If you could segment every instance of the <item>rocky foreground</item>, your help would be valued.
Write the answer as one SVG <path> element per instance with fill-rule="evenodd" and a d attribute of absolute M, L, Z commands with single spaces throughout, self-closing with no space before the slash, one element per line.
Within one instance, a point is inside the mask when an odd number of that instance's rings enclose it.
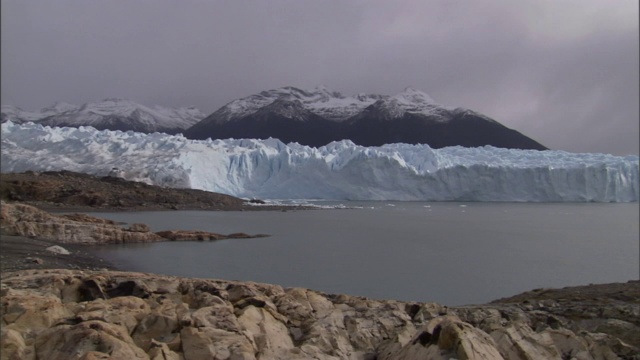
<path fill-rule="evenodd" d="M 354 296 L 327 294 L 312 290 L 246 282 L 186 278 L 118 271 L 105 268 L 101 270 L 36 269 L 1 272 L 0 335 L 0 359 L 388 359 L 640 359 L 640 281 L 552 290 L 540 289 L 484 305 L 449 307 L 437 304 L 368 299 Z M 83 214 L 53 215 L 27 205 L 2 203 L 0 217 L 3 233 L 25 238 L 48 239 L 66 247 L 95 244 L 145 241 L 214 240 L 216 234 L 185 232 L 153 233 L 140 223 L 125 227 Z M 418 276 L 409 280 L 420 286 Z M 63 247 L 56 256 L 63 257 Z"/>
<path fill-rule="evenodd" d="M 182 278 L 138 273 L 109 271 L 105 272 L 70 270 L 27 270 L 2 274 L 2 327 L 0 340 L 2 359 L 326 359 L 638 359 L 640 309 L 639 298 L 589 305 L 579 302 L 544 301 L 448 308 L 438 304 L 372 300 L 353 296 L 326 294 L 312 290 L 254 283 Z M 626 284 L 638 290 L 640 283 Z"/>

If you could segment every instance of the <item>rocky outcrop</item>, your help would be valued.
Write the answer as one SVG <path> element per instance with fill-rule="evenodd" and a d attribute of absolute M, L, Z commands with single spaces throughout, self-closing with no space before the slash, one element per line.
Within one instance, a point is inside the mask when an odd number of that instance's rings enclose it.
<path fill-rule="evenodd" d="M 246 238 L 267 237 L 268 235 L 263 234 L 251 235 L 244 233 L 234 233 L 226 235 L 202 231 L 176 230 L 171 230 L 167 231 L 163 231 L 155 233 L 165 239 L 173 241 L 210 241 L 227 239 L 242 238 Z"/>
<path fill-rule="evenodd" d="M 110 220 L 102 219 L 83 214 L 54 215 L 38 209 L 32 206 L 16 203 L 10 204 L 2 201 L 0 211 L 0 224 L 4 232 L 8 234 L 52 240 L 64 244 L 110 244 L 164 241 L 172 241 L 217 240 L 233 238 L 242 238 L 263 237 L 268 235 L 251 235 L 240 233 L 225 235 L 200 231 L 174 230 L 152 233 L 146 224 L 132 224 L 125 228 Z"/>
<path fill-rule="evenodd" d="M 9 234 L 53 240 L 65 244 L 71 243 L 96 244 L 106 244 L 161 241 L 165 239 L 150 231 L 140 231 L 139 227 L 135 225 L 130 228 L 124 228 L 112 222 L 84 215 L 81 220 L 77 217 L 56 216 L 27 205 L 19 204 L 10 204 L 2 202 L 0 213 L 0 220 L 3 230 Z"/>
<path fill-rule="evenodd" d="M 2 274 L 2 298 L 0 312 L 2 323 L 0 343 L 2 359 L 96 359 L 100 358 L 125 359 L 478 359 L 639 359 L 638 348 L 604 328 L 597 332 L 587 331 L 582 325 L 589 316 L 600 316 L 607 311 L 626 312 L 629 323 L 637 327 L 640 307 L 636 301 L 594 308 L 579 321 L 572 317 L 567 303 L 564 317 L 559 308 L 553 313 L 525 304 L 504 304 L 451 308 L 436 304 L 373 300 L 354 296 L 326 294 L 312 290 L 254 283 L 182 278 L 138 273 L 59 270 L 27 270 Z"/>

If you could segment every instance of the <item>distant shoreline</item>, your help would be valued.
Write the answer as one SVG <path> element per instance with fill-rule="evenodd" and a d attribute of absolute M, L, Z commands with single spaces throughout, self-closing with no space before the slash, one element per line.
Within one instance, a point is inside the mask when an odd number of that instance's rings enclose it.
<path fill-rule="evenodd" d="M 103 177 L 67 171 L 36 172 L 29 171 L 21 173 L 0 173 L 0 199 L 11 202 L 18 202 L 36 207 L 44 211 L 57 212 L 120 212 L 186 210 L 219 211 L 259 211 L 306 210 L 317 209 L 316 207 L 297 205 L 269 205 L 258 199 L 246 200 L 233 196 L 201 190 L 169 188 L 107 176 Z"/>

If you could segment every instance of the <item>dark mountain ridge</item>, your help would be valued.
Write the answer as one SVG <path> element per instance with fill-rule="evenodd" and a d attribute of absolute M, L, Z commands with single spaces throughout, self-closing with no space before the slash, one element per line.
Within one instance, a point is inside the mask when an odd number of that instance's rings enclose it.
<path fill-rule="evenodd" d="M 286 143 L 291 142 L 317 147 L 339 140 L 348 139 L 359 145 L 368 146 L 378 146 L 389 143 L 427 144 L 433 148 L 452 146 L 477 147 L 487 145 L 504 148 L 546 150 L 547 148 L 534 140 L 483 115 L 467 109 L 446 107 L 435 103 L 427 94 L 411 89 L 394 96 L 370 95 L 344 96 L 336 92 L 331 92 L 323 88 L 312 91 L 287 87 L 269 91 L 232 101 L 185 131 L 184 136 L 192 139 L 259 138 L 277 138 Z"/>

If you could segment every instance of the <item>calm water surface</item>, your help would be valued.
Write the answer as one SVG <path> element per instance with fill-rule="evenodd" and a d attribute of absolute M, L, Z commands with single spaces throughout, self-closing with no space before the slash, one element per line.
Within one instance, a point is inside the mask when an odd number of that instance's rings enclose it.
<path fill-rule="evenodd" d="M 608 282 L 622 282 L 639 278 L 639 203 L 625 204 L 503 203 L 343 202 L 343 204 L 363 208 L 302 211 L 210 212 L 192 211 L 120 213 L 100 213 L 94 215 L 128 223 L 146 223 L 155 231 L 174 229 L 204 230 L 226 234 L 236 232 L 271 234 L 267 238 L 227 240 L 214 242 L 168 242 L 97 247 L 96 253 L 125 269 L 181 276 L 276 283 L 287 287 L 300 286 L 331 293 L 343 293 L 383 299 L 388 298 L 411 301 L 433 301 L 451 305 L 481 303 L 540 287 L 558 287 Z"/>

